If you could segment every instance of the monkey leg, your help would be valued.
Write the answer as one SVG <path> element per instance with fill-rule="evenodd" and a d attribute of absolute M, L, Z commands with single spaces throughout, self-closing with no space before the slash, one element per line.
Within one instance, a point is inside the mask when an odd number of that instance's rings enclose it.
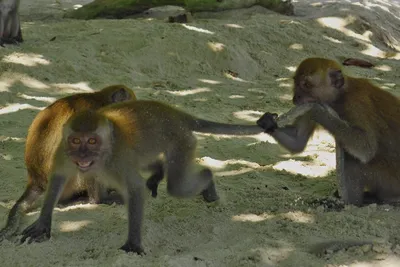
<path fill-rule="evenodd" d="M 147 187 L 151 192 L 153 198 L 156 198 L 158 193 L 158 186 L 164 177 L 164 170 L 163 163 L 160 161 L 156 161 L 156 162 L 150 165 L 149 166 L 148 168 L 152 173 L 151 177 L 147 180 L 146 185 Z"/>
<path fill-rule="evenodd" d="M 215 185 L 215 183 L 212 179 L 209 185 L 206 189 L 201 192 L 203 193 L 201 193 L 205 201 L 210 203 L 211 202 L 217 201 L 219 198 L 219 196 L 216 190 Z"/>
<path fill-rule="evenodd" d="M 21 197 L 19 198 L 11 209 L 9 213 L 6 225 L 3 229 L 0 230 L 0 241 L 8 238 L 15 234 L 19 226 L 22 215 L 31 209 L 42 194 L 43 194 L 44 190 L 38 186 L 30 184 L 27 187 Z"/>
<path fill-rule="evenodd" d="M 125 202 L 127 203 L 128 213 L 128 221 L 129 225 L 127 241 L 125 243 L 120 249 L 126 252 L 132 252 L 141 255 L 145 254 L 144 250 L 141 244 L 141 233 L 142 225 L 144 210 L 144 185 L 142 185 L 143 178 L 139 174 L 132 170 L 132 177 L 128 180 L 126 180 L 127 189 Z"/>
<path fill-rule="evenodd" d="M 365 165 L 344 151 L 340 145 L 336 145 L 336 149 L 337 175 L 339 183 L 339 189 L 341 197 L 345 204 L 350 204 L 358 206 L 362 206 L 364 199 L 364 193 L 365 183 L 368 179 L 366 170 L 365 169 Z"/>

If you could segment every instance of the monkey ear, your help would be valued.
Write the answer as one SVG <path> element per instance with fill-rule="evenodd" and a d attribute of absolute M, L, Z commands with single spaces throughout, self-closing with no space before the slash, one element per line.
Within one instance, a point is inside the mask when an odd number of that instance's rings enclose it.
<path fill-rule="evenodd" d="M 131 95 L 127 92 L 125 88 L 120 88 L 120 89 L 114 92 L 111 96 L 112 102 L 116 103 L 117 102 L 122 102 L 130 99 L 131 97 Z"/>
<path fill-rule="evenodd" d="M 337 89 L 342 89 L 342 88 L 344 85 L 344 77 L 341 71 L 342 70 L 335 69 L 331 69 L 333 70 L 329 70 L 328 73 L 331 83 L 331 85 L 335 87 Z"/>

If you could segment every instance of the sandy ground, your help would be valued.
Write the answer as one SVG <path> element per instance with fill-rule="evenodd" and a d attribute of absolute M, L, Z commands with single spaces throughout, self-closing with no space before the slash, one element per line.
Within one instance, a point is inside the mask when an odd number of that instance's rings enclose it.
<path fill-rule="evenodd" d="M 56 99 L 72 93 L 95 90 L 111 84 L 122 83 L 132 88 L 140 99 L 155 99 L 164 101 L 203 118 L 224 122 L 252 123 L 265 111 L 283 113 L 291 107 L 291 78 L 296 65 L 307 56 L 324 56 L 339 60 L 349 57 L 363 58 L 377 65 L 374 69 L 345 68 L 349 74 L 371 78 L 383 88 L 400 96 L 398 67 L 399 51 L 399 3 L 395 1 L 296 2 L 296 17 L 287 17 L 259 8 L 195 16 L 195 21 L 187 25 L 169 24 L 160 19 L 135 19 L 79 21 L 61 19 L 63 10 L 84 1 L 73 0 L 67 1 L 37 0 L 21 2 L 21 15 L 25 44 L 0 49 L 0 225 L 5 222 L 9 209 L 24 190 L 26 175 L 23 157 L 24 143 L 28 127 L 38 111 Z M 266 135 L 235 137 L 199 135 L 198 159 L 203 164 L 213 168 L 221 200 L 219 204 L 207 205 L 199 198 L 183 201 L 168 196 L 163 182 L 157 199 L 147 198 L 143 241 L 147 254 L 143 257 L 125 253 L 117 249 L 125 240 L 127 229 L 126 211 L 123 206 L 79 205 L 56 209 L 51 240 L 40 244 L 18 245 L 5 240 L 0 246 L 0 266 L 280 266 L 306 267 L 321 266 L 351 266 L 355 267 L 400 266 L 399 247 L 394 246 L 400 238 L 398 227 L 400 211 L 395 207 L 372 205 L 360 208 L 348 207 L 337 211 L 321 200 L 331 197 L 336 188 L 333 138 L 322 131 L 316 134 L 303 154 L 290 155 Z M 375 240 L 380 244 L 336 251 L 319 256 L 307 252 L 317 241 L 336 240 Z M 22 228 L 34 221 L 39 213 L 33 212 L 26 216 Z M 237 73 L 237 79 L 225 74 L 228 70 Z"/>

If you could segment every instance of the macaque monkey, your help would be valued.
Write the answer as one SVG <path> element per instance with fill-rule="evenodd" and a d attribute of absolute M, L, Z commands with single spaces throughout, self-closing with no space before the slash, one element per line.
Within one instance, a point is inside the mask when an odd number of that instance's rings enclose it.
<path fill-rule="evenodd" d="M 0 0 L 0 44 L 2 47 L 4 43 L 12 44 L 16 44 L 23 41 L 18 11 L 20 2 L 19 0 Z"/>
<path fill-rule="evenodd" d="M 397 203 L 400 199 L 400 169 L 397 165 L 400 161 L 400 100 L 388 92 L 379 88 L 366 79 L 351 77 L 344 74 L 339 64 L 332 60 L 320 58 L 310 58 L 303 61 L 297 69 L 294 78 L 294 90 L 293 103 L 297 106 L 288 112 L 293 114 L 298 111 L 298 116 L 292 126 L 280 127 L 272 124 L 277 121 L 268 113 L 262 116 L 257 123 L 276 139 L 276 141 L 294 154 L 303 151 L 317 124 L 323 127 L 334 136 L 336 143 L 336 166 L 341 198 L 345 203 L 359 206 L 370 200 L 364 199 L 366 195 L 375 197 L 374 201 L 380 203 Z"/>
<path fill-rule="evenodd" d="M 33 121 L 28 131 L 25 149 L 25 162 L 28 174 L 28 182 L 25 191 L 12 208 L 9 213 L 6 225 L 0 232 L 0 241 L 13 235 L 17 230 L 20 223 L 21 215 L 31 210 L 36 202 L 43 194 L 48 185 L 48 177 L 51 173 L 52 161 L 58 145 L 62 139 L 62 128 L 64 123 L 75 113 L 87 109 L 97 109 L 113 103 L 137 99 L 132 90 L 123 85 L 113 85 L 96 92 L 90 93 L 83 93 L 72 95 L 59 99 L 43 110 L 39 112 Z M 70 199 L 74 195 L 86 191 L 88 192 L 89 202 L 94 203 L 106 203 L 107 199 L 106 190 L 92 180 L 84 180 L 78 175 L 71 178 L 66 186 L 60 196 L 61 201 Z"/>
<path fill-rule="evenodd" d="M 130 101 L 107 106 L 96 111 L 86 110 L 71 117 L 64 127 L 62 141 L 57 148 L 49 178 L 50 182 L 39 218 L 23 231 L 21 242 L 41 242 L 50 238 L 53 209 L 70 177 L 80 176 L 90 179 L 96 179 L 105 185 L 117 189 L 123 197 L 128 209 L 128 237 L 126 243 L 119 249 L 140 254 L 144 253 L 141 242 L 141 234 L 144 203 L 144 195 L 145 183 L 139 171 L 150 168 L 156 162 L 162 161 L 167 174 L 167 190 L 170 195 L 181 198 L 193 197 L 201 193 L 211 201 L 218 199 L 211 170 L 207 168 L 196 169 L 194 158 L 196 150 L 196 139 L 192 131 L 211 133 L 236 134 L 248 135 L 260 133 L 264 130 L 256 125 L 234 125 L 218 123 L 199 119 L 162 103 L 154 101 Z"/>

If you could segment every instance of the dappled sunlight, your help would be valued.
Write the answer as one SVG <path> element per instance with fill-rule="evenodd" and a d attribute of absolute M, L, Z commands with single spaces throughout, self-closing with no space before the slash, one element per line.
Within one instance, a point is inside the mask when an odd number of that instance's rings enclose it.
<path fill-rule="evenodd" d="M 87 203 L 83 204 L 79 203 L 81 204 L 70 205 L 61 208 L 59 207 L 55 207 L 54 210 L 60 212 L 67 212 L 71 210 L 80 210 L 78 209 L 87 210 L 93 210 L 97 208 L 98 206 L 99 205 Z M 36 211 L 29 212 L 27 215 L 31 216 L 40 213 L 40 210 L 36 210 Z"/>
<path fill-rule="evenodd" d="M 26 86 L 30 88 L 39 89 L 46 89 L 50 88 L 49 86 L 42 82 L 38 80 L 28 76 L 24 75 L 15 74 L 16 81 L 19 77 L 20 82 Z"/>
<path fill-rule="evenodd" d="M 399 60 L 400 58 L 400 53 L 389 52 L 383 51 L 371 44 L 366 44 L 367 48 L 360 52 L 363 54 L 374 57 L 388 59 L 394 59 Z"/>
<path fill-rule="evenodd" d="M 344 265 L 339 265 L 341 266 L 352 267 L 399 267 L 400 257 L 395 255 L 388 255 L 383 259 L 382 260 L 382 255 L 378 255 L 375 260 L 371 261 L 360 261 L 358 260 L 353 263 L 348 264 Z"/>
<path fill-rule="evenodd" d="M 60 93 L 85 93 L 94 92 L 94 91 L 88 84 L 88 82 L 81 82 L 73 84 L 71 83 L 58 83 L 52 84 L 52 86 L 58 89 L 60 89 Z"/>
<path fill-rule="evenodd" d="M 236 170 L 216 171 L 213 172 L 214 176 L 218 177 L 222 177 L 239 175 L 254 171 L 256 169 L 263 169 L 266 167 L 261 166 L 257 163 L 244 160 L 239 160 L 231 159 L 223 161 L 214 159 L 210 157 L 203 157 L 198 160 L 198 164 L 213 169 L 223 169 L 230 165 L 240 165 L 244 166 Z"/>
<path fill-rule="evenodd" d="M 238 28 L 243 29 L 244 27 L 240 25 L 236 24 L 225 24 L 224 26 L 232 28 Z"/>
<path fill-rule="evenodd" d="M 280 100 L 287 101 L 291 101 L 292 99 L 292 94 L 282 94 L 284 95 L 280 95 L 279 98 Z"/>
<path fill-rule="evenodd" d="M 200 102 L 206 102 L 209 100 L 206 98 L 196 98 L 194 99 L 193 100 L 193 101 Z"/>
<path fill-rule="evenodd" d="M 302 44 L 300 44 L 296 43 L 291 45 L 290 44 L 289 49 L 298 50 L 303 50 L 304 48 Z"/>
<path fill-rule="evenodd" d="M 297 66 L 287 66 L 289 67 L 284 67 L 291 72 L 295 72 L 297 68 Z"/>
<path fill-rule="evenodd" d="M 0 92 L 10 92 L 9 88 L 11 87 L 14 81 L 15 80 L 8 78 L 10 77 L 4 78 L 2 76 L 0 83 Z"/>
<path fill-rule="evenodd" d="M 234 116 L 239 119 L 251 122 L 253 122 L 257 121 L 260 117 L 260 116 L 264 114 L 264 112 L 257 111 L 251 110 L 241 110 L 243 111 L 238 111 L 233 113 Z"/>
<path fill-rule="evenodd" d="M 228 72 L 224 72 L 224 76 L 229 79 L 236 81 L 248 83 L 252 83 L 249 81 L 247 81 L 238 77 L 233 76 L 232 74 Z"/>
<path fill-rule="evenodd" d="M 28 54 L 15 52 L 11 54 L 6 56 L 2 59 L 2 62 L 20 64 L 26 66 L 49 65 L 50 63 L 51 62 L 43 58 L 43 55 L 30 53 Z"/>
<path fill-rule="evenodd" d="M 283 246 L 285 247 L 276 248 L 272 247 L 260 248 L 255 249 L 254 251 L 257 251 L 259 256 L 261 257 L 261 261 L 264 263 L 269 264 L 266 266 L 276 266 L 276 264 L 284 260 L 289 257 L 289 256 L 295 249 L 295 248 L 288 245 Z"/>
<path fill-rule="evenodd" d="M 9 161 L 13 159 L 12 155 L 8 154 L 6 154 L 0 153 L 0 158 L 2 158 L 4 160 Z"/>
<path fill-rule="evenodd" d="M 87 220 L 84 220 L 80 221 L 65 221 L 60 224 L 59 228 L 61 232 L 72 232 L 77 231 L 86 226 L 92 223 L 93 223 L 93 221 Z"/>
<path fill-rule="evenodd" d="M 242 99 L 246 97 L 242 95 L 241 95 L 230 95 L 229 98 L 232 99 Z"/>
<path fill-rule="evenodd" d="M 32 99 L 34 100 L 50 103 L 52 103 L 57 100 L 56 98 L 52 97 L 45 97 L 31 96 L 24 94 L 17 94 L 17 98 L 18 97 L 30 100 Z"/>
<path fill-rule="evenodd" d="M 341 43 L 339 44 L 343 43 L 343 42 L 337 39 L 324 35 L 322 36 L 325 40 L 326 39 L 334 43 Z"/>
<path fill-rule="evenodd" d="M 0 142 L 12 141 L 18 143 L 22 143 L 26 141 L 26 138 L 14 137 L 5 136 L 1 135 L 0 138 Z"/>
<path fill-rule="evenodd" d="M 173 91 L 167 90 L 166 92 L 170 93 L 170 94 L 182 96 L 192 95 L 205 92 L 210 92 L 211 90 L 210 88 L 204 87 L 203 88 L 199 88 L 184 90 L 177 91 Z"/>
<path fill-rule="evenodd" d="M 282 87 L 291 88 L 293 86 L 292 83 L 279 83 L 279 85 L 277 86 Z"/>
<path fill-rule="evenodd" d="M 385 83 L 379 87 L 383 88 L 381 89 L 386 89 L 386 90 L 395 88 L 396 84 L 392 83 Z"/>
<path fill-rule="evenodd" d="M 211 34 L 211 35 L 215 34 L 214 32 L 204 29 L 193 26 L 190 26 L 185 24 L 181 24 L 183 27 L 189 30 L 196 31 L 202 33 Z"/>
<path fill-rule="evenodd" d="M 301 153 L 293 155 L 289 153 L 282 155 L 283 158 L 287 158 L 288 160 L 281 161 L 274 164 L 273 169 L 281 171 L 286 171 L 293 174 L 300 174 L 309 177 L 320 177 L 328 175 L 333 170 L 336 168 L 335 142 L 333 137 L 326 130 L 317 130 L 309 141 L 305 150 Z M 303 160 L 296 160 L 297 157 L 303 158 L 306 157 L 310 160 L 305 161 Z"/>
<path fill-rule="evenodd" d="M 378 65 L 380 66 L 375 66 L 374 68 L 381 71 L 392 71 L 392 67 L 391 67 L 387 65 Z"/>
<path fill-rule="evenodd" d="M 292 211 L 282 214 L 281 215 L 281 216 L 294 222 L 301 223 L 314 223 L 315 221 L 315 219 L 313 215 L 305 213 L 301 211 Z"/>
<path fill-rule="evenodd" d="M 255 214 L 244 214 L 236 215 L 232 216 L 232 221 L 247 222 L 258 222 L 263 221 L 269 219 L 275 218 L 276 216 L 276 215 L 265 213 L 259 215 Z"/>
<path fill-rule="evenodd" d="M 198 163 L 206 167 L 208 167 L 214 169 L 221 169 L 225 168 L 229 165 L 239 164 L 245 166 L 253 168 L 251 169 L 256 169 L 262 167 L 257 163 L 244 160 L 239 160 L 233 159 L 225 160 L 223 161 L 214 159 L 210 157 L 205 156 L 205 157 L 200 158 Z"/>
<path fill-rule="evenodd" d="M 46 107 L 38 107 L 28 104 L 12 103 L 14 104 L 8 104 L 6 107 L 0 108 L 0 115 L 16 112 L 20 110 L 28 109 L 37 110 L 42 110 Z"/>
<path fill-rule="evenodd" d="M 215 84 L 213 85 L 217 84 L 221 84 L 223 82 L 207 79 L 198 79 L 199 81 L 204 83 L 211 84 Z"/>
<path fill-rule="evenodd" d="M 208 42 L 207 44 L 212 51 L 215 52 L 220 52 L 224 50 L 225 46 L 224 44 L 215 42 Z"/>

